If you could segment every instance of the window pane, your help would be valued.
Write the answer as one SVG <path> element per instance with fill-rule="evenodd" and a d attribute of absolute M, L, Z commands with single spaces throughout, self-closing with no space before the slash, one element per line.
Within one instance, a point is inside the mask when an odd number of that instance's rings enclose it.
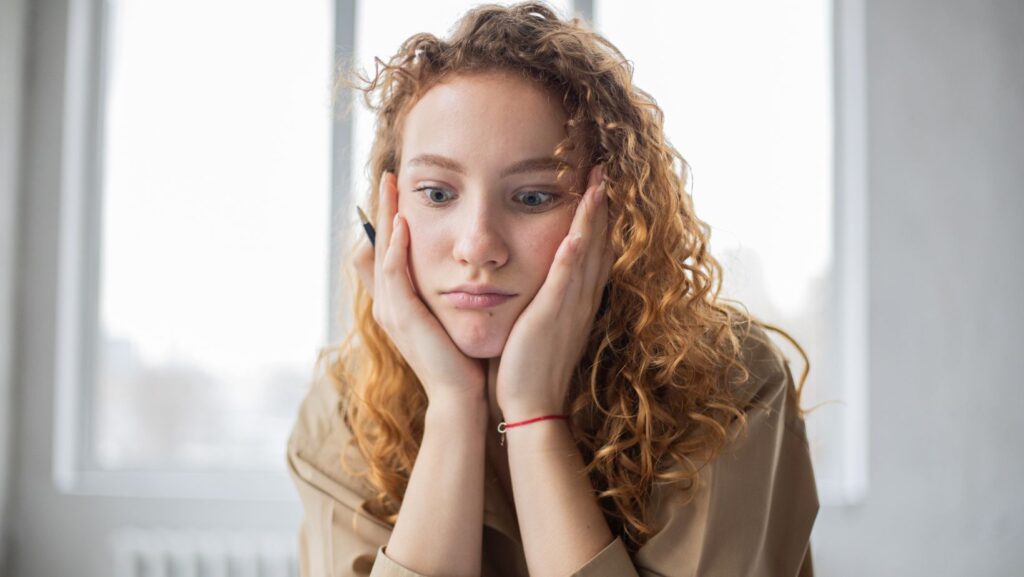
<path fill-rule="evenodd" d="M 652 95 L 664 111 L 668 138 L 692 167 L 691 188 L 698 216 L 712 226 L 711 249 L 726 269 L 722 295 L 742 301 L 755 315 L 786 330 L 805 348 L 811 363 L 803 404 L 806 408 L 839 395 L 837 389 L 828 389 L 827 356 L 830 352 L 830 285 L 833 267 L 832 224 L 832 84 L 830 3 L 824 0 L 706 2 L 691 0 L 670 3 L 642 0 L 631 2 L 596 2 L 597 29 L 609 38 L 634 65 L 634 81 Z M 840 434 L 831 408 L 821 408 L 828 416 L 808 415 L 808 430 L 820 486 L 839 473 L 840 444 L 834 437 Z M 784 339 L 778 338 L 798 380 L 803 370 L 803 359 Z"/>
<path fill-rule="evenodd" d="M 325 339 L 328 255 L 330 96 L 333 6 L 329 0 L 296 3 L 280 1 L 119 0 L 111 3 L 105 113 L 99 314 L 100 338 L 97 353 L 92 445 L 94 465 L 107 469 L 283 469 L 283 447 L 299 401 L 309 384 L 315 352 Z"/>

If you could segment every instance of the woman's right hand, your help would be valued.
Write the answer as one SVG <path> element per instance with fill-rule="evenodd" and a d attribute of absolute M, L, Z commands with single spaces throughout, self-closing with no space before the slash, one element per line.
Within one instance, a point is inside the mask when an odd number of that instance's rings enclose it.
<path fill-rule="evenodd" d="M 381 178 L 374 247 L 368 241 L 360 245 L 355 261 L 356 268 L 364 288 L 372 294 L 374 319 L 388 335 L 422 383 L 430 402 L 449 399 L 474 401 L 486 399 L 485 361 L 466 356 L 454 343 L 439 321 L 415 292 L 408 270 L 409 238 L 408 224 L 397 212 L 397 177 L 386 171 Z"/>

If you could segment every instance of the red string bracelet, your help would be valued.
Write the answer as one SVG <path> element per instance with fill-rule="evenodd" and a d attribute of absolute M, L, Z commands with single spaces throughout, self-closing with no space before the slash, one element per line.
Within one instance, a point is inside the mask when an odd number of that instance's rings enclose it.
<path fill-rule="evenodd" d="M 497 430 L 501 434 L 500 441 L 500 445 L 504 447 L 505 441 L 505 433 L 507 428 L 509 428 L 526 425 L 538 421 L 550 419 L 568 419 L 569 415 L 551 415 L 543 416 L 524 421 L 513 423 L 507 423 L 503 421 L 497 426 Z"/>

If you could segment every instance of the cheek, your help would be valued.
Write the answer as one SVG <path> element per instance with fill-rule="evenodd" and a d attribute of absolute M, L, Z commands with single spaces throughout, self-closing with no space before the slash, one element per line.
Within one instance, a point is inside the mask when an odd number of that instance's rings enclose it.
<path fill-rule="evenodd" d="M 553 260 L 555 255 L 564 236 L 559 233 L 553 233 L 549 232 L 542 236 L 533 238 L 526 249 L 531 255 L 535 255 L 534 260 L 540 262 L 542 261 L 546 269 Z"/>
<path fill-rule="evenodd" d="M 524 236 L 524 241 L 519 254 L 525 255 L 525 259 L 529 264 L 529 268 L 533 273 L 533 277 L 539 277 L 539 281 L 542 283 L 548 272 L 559 248 L 569 229 L 569 223 L 565 222 L 535 230 L 529 235 Z"/>
<path fill-rule="evenodd" d="M 437 265 L 443 257 L 445 244 L 444 229 L 430 223 L 418 220 L 410 215 L 408 223 L 410 233 L 408 257 L 409 272 L 412 281 L 418 292 L 420 286 L 431 287 L 435 280 L 430 278 L 430 271 L 438 269 Z"/>

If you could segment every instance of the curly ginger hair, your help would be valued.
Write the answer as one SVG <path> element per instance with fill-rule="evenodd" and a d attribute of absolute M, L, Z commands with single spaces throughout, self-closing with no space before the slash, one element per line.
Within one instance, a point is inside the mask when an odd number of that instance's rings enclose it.
<path fill-rule="evenodd" d="M 788 388 L 790 406 L 802 417 L 799 400 L 810 365 L 805 352 L 790 335 L 719 299 L 723 268 L 708 251 L 711 227 L 697 218 L 686 184 L 690 166 L 665 138 L 662 112 L 653 99 L 632 83 L 632 67 L 615 46 L 577 19 L 563 20 L 544 3 L 526 2 L 510 6 L 480 5 L 464 14 L 446 40 L 425 32 L 410 36 L 387 62 L 377 59 L 373 78 L 345 69 L 336 87 L 358 89 L 378 119 L 367 170 L 371 179 L 370 192 L 378 189 L 383 172 L 399 172 L 403 117 L 428 89 L 455 74 L 500 71 L 524 75 L 558 96 L 567 114 L 566 137 L 554 153 L 560 159 L 579 149 L 585 167 L 604 163 L 612 251 L 616 258 L 593 327 L 575 372 L 568 397 L 571 428 L 606 520 L 633 554 L 657 531 L 647 521 L 646 502 L 654 484 L 676 484 L 685 503 L 692 499 L 698 472 L 747 424 L 740 386 L 751 378 L 742 343 L 749 338 L 767 340 L 759 326 L 780 333 L 797 347 L 806 362 L 799 386 Z M 345 262 L 352 293 L 354 323 L 340 345 L 323 349 L 317 363 L 329 362 L 327 375 L 344 400 L 344 420 L 368 469 L 355 474 L 366 479 L 374 494 L 367 504 L 374 514 L 394 525 L 420 447 L 428 399 L 422 385 L 373 316 L 371 296 L 353 278 L 353 263 Z M 371 221 L 377 217 L 377 195 L 370 193 L 368 203 Z"/>

